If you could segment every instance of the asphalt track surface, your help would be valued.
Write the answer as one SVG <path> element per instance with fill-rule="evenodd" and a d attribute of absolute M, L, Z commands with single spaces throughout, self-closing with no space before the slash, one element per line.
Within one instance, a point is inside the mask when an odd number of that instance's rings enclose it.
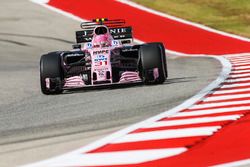
<path fill-rule="evenodd" d="M 41 7 L 26 0 L 11 0 L 5 1 L 1 0 L 0 13 L 0 108 L 0 166 L 14 166 L 28 163 L 48 158 L 75 149 L 116 130 L 172 108 L 192 96 L 207 85 L 217 77 L 221 69 L 220 64 L 215 60 L 211 58 L 204 58 L 168 57 L 169 78 L 163 85 L 151 86 L 135 86 L 112 89 L 88 90 L 77 92 L 68 92 L 62 95 L 50 96 L 42 95 L 40 91 L 39 78 L 39 64 L 40 54 L 55 50 L 66 50 L 71 48 L 71 44 L 74 43 L 74 31 L 79 29 L 79 23 L 75 21 Z"/>

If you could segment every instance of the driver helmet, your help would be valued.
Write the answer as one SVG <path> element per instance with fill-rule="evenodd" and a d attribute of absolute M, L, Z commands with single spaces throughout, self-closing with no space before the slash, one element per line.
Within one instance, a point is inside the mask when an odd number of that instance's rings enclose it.
<path fill-rule="evenodd" d="M 111 46 L 111 40 L 108 34 L 107 33 L 105 34 L 95 35 L 92 41 L 92 46 L 95 47 L 106 47 Z"/>

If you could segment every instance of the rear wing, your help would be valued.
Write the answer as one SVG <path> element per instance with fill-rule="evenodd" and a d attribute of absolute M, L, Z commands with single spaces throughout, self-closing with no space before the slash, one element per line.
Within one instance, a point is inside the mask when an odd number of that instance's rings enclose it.
<path fill-rule="evenodd" d="M 79 43 L 91 42 L 93 35 L 94 28 L 99 25 L 104 25 L 108 27 L 110 33 L 113 37 L 115 40 L 119 40 L 123 43 L 131 43 L 133 39 L 132 31 L 132 27 L 130 26 L 125 26 L 125 20 L 119 19 L 114 20 L 100 19 L 96 19 L 91 22 L 85 22 L 81 23 L 81 28 L 84 29 L 80 31 L 76 31 L 76 42 Z"/>

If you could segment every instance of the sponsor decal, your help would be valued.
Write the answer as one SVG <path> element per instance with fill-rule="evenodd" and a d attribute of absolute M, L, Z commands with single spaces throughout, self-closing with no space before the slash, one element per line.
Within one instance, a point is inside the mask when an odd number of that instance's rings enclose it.
<path fill-rule="evenodd" d="M 108 71 L 110 69 L 103 67 L 105 68 L 94 69 L 94 73 L 95 72 L 99 73 L 99 71 Z"/>
<path fill-rule="evenodd" d="M 97 55 L 95 59 L 94 60 L 95 66 L 98 66 L 107 65 L 107 57 L 104 55 Z"/>
<path fill-rule="evenodd" d="M 117 28 L 113 29 L 110 29 L 110 33 L 113 34 L 124 33 L 128 32 L 126 30 L 126 28 Z"/>
<path fill-rule="evenodd" d="M 97 72 L 99 73 L 97 74 L 101 77 L 104 77 L 105 75 L 105 71 L 101 70 Z"/>
<path fill-rule="evenodd" d="M 92 35 L 93 31 L 94 30 L 85 30 L 81 31 L 83 37 L 85 37 L 91 35 Z"/>
<path fill-rule="evenodd" d="M 109 52 L 109 50 L 100 50 L 96 51 L 93 51 L 94 56 L 96 54 L 108 54 Z"/>
<path fill-rule="evenodd" d="M 82 31 L 82 37 L 83 37 L 87 36 L 88 32 L 86 31 Z"/>
<path fill-rule="evenodd" d="M 87 50 L 88 49 L 92 48 L 92 44 L 93 43 L 90 42 L 86 43 Z"/>
<path fill-rule="evenodd" d="M 84 56 L 84 54 L 78 53 L 73 53 L 71 54 L 67 54 L 67 57 L 82 56 Z"/>
<path fill-rule="evenodd" d="M 120 43 L 116 40 L 113 40 L 112 42 L 112 46 L 118 46 L 119 44 Z"/>
<path fill-rule="evenodd" d="M 86 42 L 87 41 L 91 41 L 93 39 L 91 37 L 87 38 L 88 37 L 84 38 Z"/>

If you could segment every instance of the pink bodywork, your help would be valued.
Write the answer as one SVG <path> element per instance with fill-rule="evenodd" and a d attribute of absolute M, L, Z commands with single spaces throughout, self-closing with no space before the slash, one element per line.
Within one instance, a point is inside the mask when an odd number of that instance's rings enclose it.
<path fill-rule="evenodd" d="M 91 67 L 92 81 L 92 85 L 99 82 L 103 82 L 107 81 L 111 83 L 112 83 L 112 72 L 110 58 L 110 52 L 111 52 L 110 48 L 106 47 L 107 48 L 94 48 L 91 50 L 90 50 L 92 62 Z M 94 78 L 94 75 L 96 75 L 96 78 Z M 108 76 L 109 74 L 109 78 Z"/>
<path fill-rule="evenodd" d="M 112 35 L 108 32 L 105 34 L 98 35 L 94 34 L 91 42 L 87 43 L 85 43 L 83 47 L 83 51 L 89 53 L 92 61 L 91 66 L 91 84 L 94 85 L 98 83 L 113 83 L 112 78 L 111 56 L 110 56 L 113 49 L 115 48 L 122 47 L 122 45 L 120 41 L 116 40 L 113 39 Z M 136 81 L 141 81 L 141 79 L 139 76 L 138 72 L 127 71 L 122 73 L 119 83 L 126 83 Z M 63 87 L 83 87 L 85 86 L 84 81 L 83 81 L 81 76 L 76 76 L 65 79 L 65 86 Z"/>
<path fill-rule="evenodd" d="M 85 84 L 81 76 L 75 76 L 73 77 L 72 77 L 65 79 L 65 82 L 64 87 L 68 88 L 69 87 L 81 87 L 85 86 Z"/>
<path fill-rule="evenodd" d="M 126 71 L 127 72 L 123 72 L 120 79 L 119 83 L 126 83 L 136 81 L 141 81 L 141 77 L 140 79 L 139 74 L 138 72 Z"/>

